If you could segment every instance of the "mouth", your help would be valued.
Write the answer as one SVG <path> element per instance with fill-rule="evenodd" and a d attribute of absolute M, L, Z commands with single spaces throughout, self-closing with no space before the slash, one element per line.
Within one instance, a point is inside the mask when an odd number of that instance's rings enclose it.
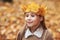
<path fill-rule="evenodd" d="M 33 22 L 26 22 L 30 24 L 31 23 Z"/>

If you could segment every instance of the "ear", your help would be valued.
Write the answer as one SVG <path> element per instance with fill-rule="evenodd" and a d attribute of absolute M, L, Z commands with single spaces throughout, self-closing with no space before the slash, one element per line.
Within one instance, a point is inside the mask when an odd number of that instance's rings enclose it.
<path fill-rule="evenodd" d="M 40 21 L 44 20 L 43 19 L 43 17 L 40 17 Z"/>

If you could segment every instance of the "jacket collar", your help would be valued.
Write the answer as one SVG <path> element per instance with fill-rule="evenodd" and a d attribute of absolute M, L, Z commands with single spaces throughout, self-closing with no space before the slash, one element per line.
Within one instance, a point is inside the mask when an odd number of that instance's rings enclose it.
<path fill-rule="evenodd" d="M 41 38 L 43 33 L 43 28 L 41 27 L 39 28 L 34 32 L 32 33 L 29 29 L 29 27 L 26 31 L 25 34 L 25 38 L 27 38 L 32 35 L 37 36 L 35 37 Z"/>

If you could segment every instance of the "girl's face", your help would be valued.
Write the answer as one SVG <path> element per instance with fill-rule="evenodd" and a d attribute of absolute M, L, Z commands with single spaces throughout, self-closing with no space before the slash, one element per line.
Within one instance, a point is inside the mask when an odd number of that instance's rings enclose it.
<path fill-rule="evenodd" d="M 25 20 L 28 27 L 33 27 L 38 25 L 38 23 L 39 25 L 41 20 L 42 22 L 42 18 L 31 12 L 27 13 L 25 15 Z"/>

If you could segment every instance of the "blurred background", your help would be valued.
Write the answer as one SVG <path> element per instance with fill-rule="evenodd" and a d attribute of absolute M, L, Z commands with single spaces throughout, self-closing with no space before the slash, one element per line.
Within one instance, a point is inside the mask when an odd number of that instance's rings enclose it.
<path fill-rule="evenodd" d="M 39 4 L 42 4 L 48 8 L 47 11 L 47 13 L 45 13 L 45 23 L 47 28 L 53 35 L 54 40 L 60 40 L 60 0 L 0 0 L 0 40 L 16 40 L 17 35 L 19 31 L 23 30 L 24 27 L 23 26 L 25 23 L 24 18 L 24 14 L 20 7 L 20 4 L 27 4 L 33 1 Z"/>

